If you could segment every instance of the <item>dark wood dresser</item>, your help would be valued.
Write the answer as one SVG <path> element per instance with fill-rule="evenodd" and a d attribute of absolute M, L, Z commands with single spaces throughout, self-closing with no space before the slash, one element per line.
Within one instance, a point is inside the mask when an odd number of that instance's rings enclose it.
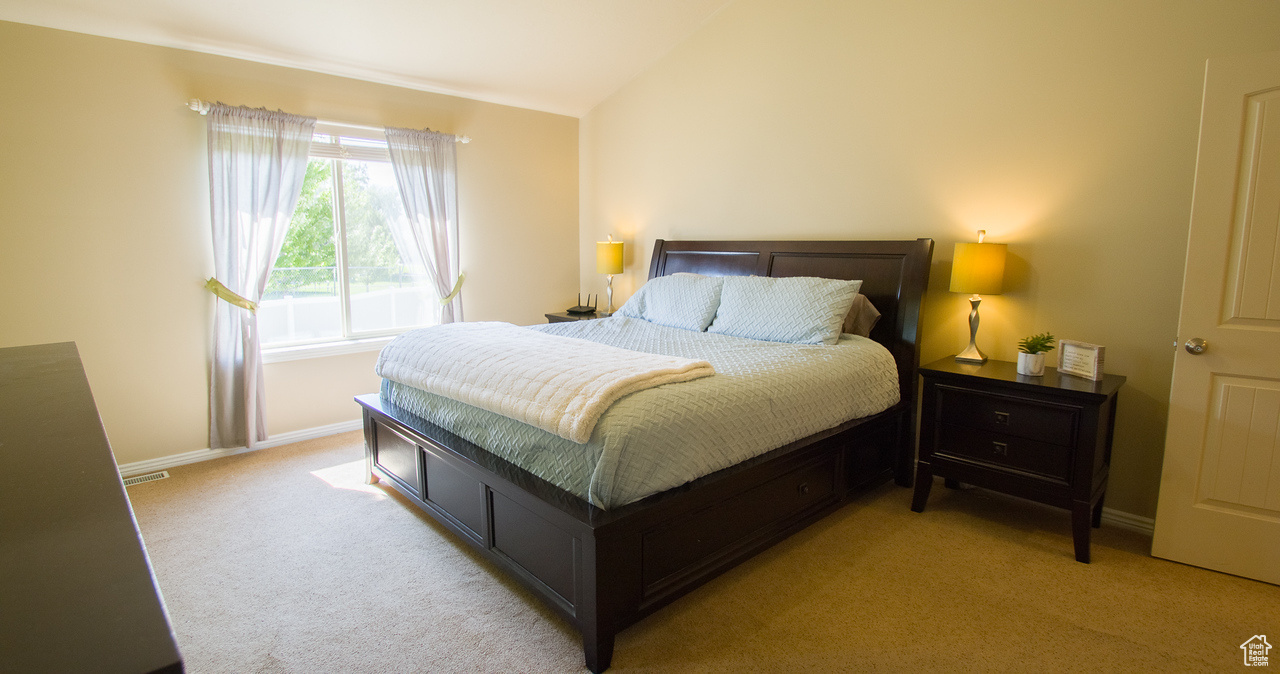
<path fill-rule="evenodd" d="M 0 672 L 183 672 L 181 657 L 75 345 L 63 343 L 0 349 Z"/>
<path fill-rule="evenodd" d="M 1126 377 L 1106 374 L 1100 382 L 1058 373 L 1054 368 L 1045 368 L 1044 376 L 1032 377 L 1017 374 L 1015 362 L 990 360 L 983 364 L 958 363 L 953 356 L 920 367 L 923 384 L 920 445 L 912 510 L 920 512 L 924 510 L 935 475 L 947 478 L 947 484 L 964 483 L 1071 510 L 1076 560 L 1087 563 L 1090 559 L 1090 528 L 1099 526 L 1108 477 L 1117 395 Z"/>

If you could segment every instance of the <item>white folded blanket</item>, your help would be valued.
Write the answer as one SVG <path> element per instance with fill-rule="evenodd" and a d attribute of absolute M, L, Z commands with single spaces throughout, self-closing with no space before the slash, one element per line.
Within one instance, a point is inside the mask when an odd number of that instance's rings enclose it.
<path fill-rule="evenodd" d="M 585 340 L 548 334 L 498 322 L 450 323 L 411 331 L 398 336 L 382 350 L 375 370 L 379 376 L 524 422 L 577 443 L 587 442 L 599 418 L 617 399 L 634 392 L 664 384 L 688 381 L 715 374 L 711 363 L 623 349 Z"/>

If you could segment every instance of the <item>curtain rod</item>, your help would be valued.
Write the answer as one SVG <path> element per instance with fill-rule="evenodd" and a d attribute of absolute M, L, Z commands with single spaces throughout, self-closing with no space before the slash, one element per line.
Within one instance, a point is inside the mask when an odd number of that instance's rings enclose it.
<path fill-rule="evenodd" d="M 209 102 L 194 98 L 187 101 L 186 106 L 190 109 L 197 112 L 203 116 L 207 114 L 211 108 L 211 104 Z M 384 128 L 370 126 L 353 124 L 341 122 L 332 122 L 325 120 L 320 120 L 324 123 L 350 127 L 365 130 L 380 131 L 384 131 Z M 463 135 L 464 136 L 454 135 L 455 141 L 465 144 L 471 142 L 471 137 Z"/>

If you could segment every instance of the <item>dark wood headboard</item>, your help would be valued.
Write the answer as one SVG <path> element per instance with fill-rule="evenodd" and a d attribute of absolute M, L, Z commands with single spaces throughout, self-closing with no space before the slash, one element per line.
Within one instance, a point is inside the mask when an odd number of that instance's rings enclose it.
<path fill-rule="evenodd" d="M 934 242 L 927 237 L 911 241 L 676 241 L 656 240 L 648 278 L 683 272 L 689 272 L 715 276 L 758 276 L 781 277 L 808 276 L 863 281 L 861 291 L 882 314 L 871 334 L 871 338 L 887 347 L 897 360 L 903 401 L 914 400 L 916 369 L 919 363 L 919 322 L 923 297 L 927 287 Z"/>

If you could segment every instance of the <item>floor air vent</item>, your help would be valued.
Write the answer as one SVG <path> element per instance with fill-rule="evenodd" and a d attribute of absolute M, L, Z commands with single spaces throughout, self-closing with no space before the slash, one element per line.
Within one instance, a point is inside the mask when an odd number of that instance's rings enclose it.
<path fill-rule="evenodd" d="M 128 487 L 133 485 L 168 478 L 170 474 L 166 471 L 152 473 L 126 478 L 123 481 L 124 486 Z"/>

